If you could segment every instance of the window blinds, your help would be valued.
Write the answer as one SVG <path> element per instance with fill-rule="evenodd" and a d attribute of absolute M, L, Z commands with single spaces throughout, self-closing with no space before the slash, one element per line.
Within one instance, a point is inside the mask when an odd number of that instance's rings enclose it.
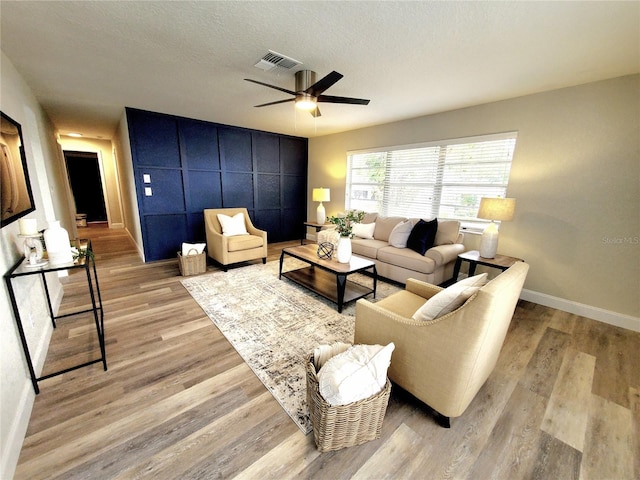
<path fill-rule="evenodd" d="M 476 214 L 482 197 L 506 196 L 511 164 L 516 143 L 517 132 L 443 141 L 417 145 L 400 146 L 383 149 L 353 152 L 348 153 L 346 196 L 346 208 L 380 213 L 385 216 L 395 216 L 460 220 L 465 228 L 481 228 L 488 221 L 477 219 Z"/>

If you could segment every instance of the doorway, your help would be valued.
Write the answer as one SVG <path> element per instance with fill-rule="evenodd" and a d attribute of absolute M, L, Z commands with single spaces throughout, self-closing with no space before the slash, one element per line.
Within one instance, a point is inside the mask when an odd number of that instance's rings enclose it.
<path fill-rule="evenodd" d="M 98 154 L 93 152 L 64 151 L 64 156 L 71 188 L 73 196 L 75 201 L 77 214 L 85 214 L 87 222 L 107 222 L 108 220 Z"/>

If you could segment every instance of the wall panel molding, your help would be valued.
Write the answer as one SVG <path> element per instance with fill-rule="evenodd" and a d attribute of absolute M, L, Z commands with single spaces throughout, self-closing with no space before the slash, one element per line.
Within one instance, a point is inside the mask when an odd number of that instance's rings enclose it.
<path fill-rule="evenodd" d="M 306 191 L 308 164 L 308 139 L 299 137 L 293 137 L 134 109 L 126 108 L 145 258 L 149 261 L 174 258 L 182 242 L 205 242 L 203 210 L 207 208 L 246 207 L 255 225 L 267 231 L 269 243 L 300 238 L 303 223 L 306 218 Z"/>

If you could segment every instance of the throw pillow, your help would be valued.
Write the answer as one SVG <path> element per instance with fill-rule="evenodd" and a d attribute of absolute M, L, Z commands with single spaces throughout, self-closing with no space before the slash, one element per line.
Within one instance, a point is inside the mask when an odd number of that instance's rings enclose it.
<path fill-rule="evenodd" d="M 381 391 L 386 384 L 387 372 L 395 345 L 391 343 L 384 347 L 377 345 L 356 345 L 350 348 L 345 352 L 328 359 L 318 374 L 319 390 L 324 399 L 332 406 L 349 404 L 369 397 Z"/>
<path fill-rule="evenodd" d="M 434 219 L 428 222 L 420 219 L 413 228 L 407 241 L 407 247 L 422 255 L 430 248 L 434 245 L 436 233 L 437 233 L 438 223 L 437 219 Z"/>
<path fill-rule="evenodd" d="M 352 232 L 354 236 L 366 239 L 373 239 L 373 236 L 376 224 L 374 223 L 365 224 L 363 223 L 355 223 L 352 227 Z"/>
<path fill-rule="evenodd" d="M 217 214 L 218 219 L 222 227 L 223 235 L 228 236 L 232 236 L 239 235 L 248 234 L 245 225 L 244 213 L 240 212 L 232 217 L 222 214 Z"/>
<path fill-rule="evenodd" d="M 194 244 L 186 243 L 182 242 L 182 256 L 184 256 L 203 253 L 205 246 L 206 248 L 206 243 L 198 243 Z"/>
<path fill-rule="evenodd" d="M 413 224 L 411 220 L 407 220 L 396 225 L 389 236 L 389 244 L 397 248 L 407 248 L 407 242 L 413 228 Z"/>
<path fill-rule="evenodd" d="M 314 365 L 317 371 L 319 371 L 329 359 L 339 354 L 344 352 L 349 349 L 353 345 L 341 342 L 336 342 L 330 345 L 326 344 L 324 345 L 320 345 L 314 349 Z"/>
<path fill-rule="evenodd" d="M 387 241 L 388 243 L 389 236 L 394 227 L 398 224 L 406 220 L 406 218 L 402 217 L 387 217 L 377 216 L 375 223 L 374 237 L 376 240 Z"/>
<path fill-rule="evenodd" d="M 459 236 L 460 226 L 460 222 L 452 220 L 446 220 L 438 223 L 438 226 L 435 241 L 435 245 L 454 244 Z"/>
<path fill-rule="evenodd" d="M 482 287 L 487 281 L 487 272 L 473 277 L 469 277 L 446 288 L 427 300 L 424 305 L 413 314 L 412 319 L 419 321 L 428 321 L 436 319 L 451 312 L 459 307 Z"/>

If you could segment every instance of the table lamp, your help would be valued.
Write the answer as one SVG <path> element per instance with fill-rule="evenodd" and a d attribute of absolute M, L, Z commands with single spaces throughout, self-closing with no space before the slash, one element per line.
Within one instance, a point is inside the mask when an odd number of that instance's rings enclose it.
<path fill-rule="evenodd" d="M 498 228 L 494 221 L 509 221 L 513 219 L 516 201 L 515 198 L 481 198 L 479 209 L 477 215 L 478 218 L 488 219 L 492 221 L 485 229 L 482 234 L 479 252 L 481 257 L 488 258 L 494 258 L 497 250 L 499 233 Z"/>
<path fill-rule="evenodd" d="M 323 225 L 326 221 L 326 212 L 322 202 L 326 201 L 330 201 L 330 190 L 327 188 L 314 188 L 312 192 L 312 200 L 315 202 L 320 202 L 317 208 L 317 223 Z"/>
<path fill-rule="evenodd" d="M 43 259 L 43 248 L 42 235 L 37 228 L 37 219 L 19 219 L 19 232 L 18 237 L 23 238 L 23 249 L 25 257 L 28 260 L 27 267 L 38 267 L 46 265 L 48 262 Z"/>

